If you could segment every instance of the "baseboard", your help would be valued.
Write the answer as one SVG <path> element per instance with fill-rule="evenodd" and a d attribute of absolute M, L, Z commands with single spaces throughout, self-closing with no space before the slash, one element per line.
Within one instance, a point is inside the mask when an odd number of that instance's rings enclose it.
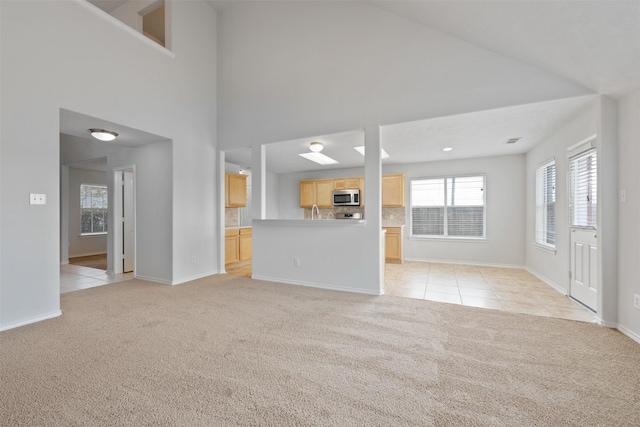
<path fill-rule="evenodd" d="M 568 295 L 567 290 L 562 287 L 558 285 L 548 278 L 535 270 L 527 266 L 524 266 L 525 270 L 532 274 L 544 282 L 548 285 L 564 295 Z"/>
<path fill-rule="evenodd" d="M 46 320 L 60 316 L 62 313 L 61 309 L 46 315 L 36 317 L 26 320 L 9 324 L 5 326 L 0 326 L 0 332 L 27 325 L 30 324 Z"/>
<path fill-rule="evenodd" d="M 522 265 L 489 263 L 479 262 L 448 260 L 422 259 L 412 258 L 404 258 L 404 262 L 422 262 L 433 263 L 448 264 L 461 265 L 482 266 L 486 267 L 509 268 L 514 268 L 522 269 L 526 267 Z"/>
<path fill-rule="evenodd" d="M 61 260 L 60 265 L 68 265 L 69 263 L 68 259 L 67 261 L 62 261 Z"/>
<path fill-rule="evenodd" d="M 134 274 L 134 278 L 137 279 L 161 284 L 172 285 L 172 283 L 173 282 L 162 279 L 151 277 L 139 275 Z"/>
<path fill-rule="evenodd" d="M 639 345 L 640 343 L 640 335 L 637 334 L 633 332 L 618 324 L 616 327 L 620 332 L 637 342 Z"/>
<path fill-rule="evenodd" d="M 317 283 L 288 280 L 280 278 L 275 278 L 264 276 L 252 275 L 252 279 L 295 285 L 317 288 L 329 290 L 340 291 L 346 292 L 355 293 L 378 296 L 384 294 L 380 291 L 370 291 L 357 288 L 353 288 L 336 286 L 328 286 L 323 284 Z"/>
<path fill-rule="evenodd" d="M 615 329 L 619 329 L 619 325 L 617 323 L 613 322 L 609 322 L 602 320 L 596 313 L 596 318 L 595 323 L 603 327 Z"/>
<path fill-rule="evenodd" d="M 211 275 L 221 274 L 218 272 L 209 272 L 203 274 L 197 275 L 171 282 L 171 285 L 177 285 L 200 279 L 206 277 L 213 276 Z"/>
<path fill-rule="evenodd" d="M 90 252 L 92 253 L 77 254 L 69 255 L 69 258 L 73 258 L 90 256 L 101 255 L 107 255 L 107 252 Z"/>

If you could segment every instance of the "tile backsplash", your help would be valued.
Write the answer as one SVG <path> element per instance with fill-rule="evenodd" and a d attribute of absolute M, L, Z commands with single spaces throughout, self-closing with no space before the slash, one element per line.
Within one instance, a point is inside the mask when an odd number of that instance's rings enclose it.
<path fill-rule="evenodd" d="M 384 207 L 386 208 L 382 208 L 382 226 L 398 226 L 405 225 L 405 207 L 391 208 Z M 337 213 L 343 213 L 347 212 L 352 213 L 361 213 L 364 217 L 364 207 L 335 207 L 331 208 L 320 208 L 319 211 L 321 219 L 334 218 Z M 311 209 L 305 208 L 304 211 L 304 219 L 311 219 Z"/>
<path fill-rule="evenodd" d="M 240 223 L 239 216 L 239 209 L 237 208 L 225 208 L 225 227 L 238 227 Z"/>

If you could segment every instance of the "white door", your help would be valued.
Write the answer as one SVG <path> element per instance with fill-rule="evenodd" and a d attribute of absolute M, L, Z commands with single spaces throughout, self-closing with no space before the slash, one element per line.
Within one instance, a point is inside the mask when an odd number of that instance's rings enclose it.
<path fill-rule="evenodd" d="M 123 178 L 123 272 L 130 272 L 134 270 L 134 196 L 133 172 L 125 170 Z"/>
<path fill-rule="evenodd" d="M 571 273 L 570 296 L 596 312 L 597 306 L 598 281 L 597 266 L 597 236 L 595 230 L 573 228 L 571 231 Z"/>
<path fill-rule="evenodd" d="M 598 260 L 597 237 L 597 153 L 595 149 L 590 149 L 569 159 L 570 209 L 571 222 L 570 231 L 570 260 L 570 296 L 595 311 L 597 310 L 597 299 L 599 284 L 597 266 Z"/>

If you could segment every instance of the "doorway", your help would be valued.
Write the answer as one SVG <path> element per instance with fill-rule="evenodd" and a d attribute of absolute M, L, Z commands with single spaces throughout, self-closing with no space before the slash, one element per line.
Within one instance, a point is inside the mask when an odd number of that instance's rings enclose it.
<path fill-rule="evenodd" d="M 114 168 L 113 173 L 114 190 L 113 191 L 113 212 L 114 217 L 113 224 L 113 274 L 119 274 L 133 272 L 135 276 L 136 228 L 135 204 L 136 199 L 135 188 L 135 165 L 123 166 L 125 167 Z"/>
<path fill-rule="evenodd" d="M 570 296 L 574 299 L 592 310 L 597 312 L 597 301 L 599 285 L 597 265 L 598 264 L 597 223 L 597 151 L 593 147 L 574 156 L 569 159 L 569 183 L 570 233 Z"/>

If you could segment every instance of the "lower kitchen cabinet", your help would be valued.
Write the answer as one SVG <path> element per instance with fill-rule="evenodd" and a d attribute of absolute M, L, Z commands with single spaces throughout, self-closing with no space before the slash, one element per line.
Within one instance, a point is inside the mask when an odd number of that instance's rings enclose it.
<path fill-rule="evenodd" d="M 403 259 L 402 243 L 403 243 L 402 237 L 403 237 L 402 227 L 383 227 L 386 231 L 385 236 L 385 261 L 389 262 L 393 262 L 402 263 Z"/>
<path fill-rule="evenodd" d="M 225 265 L 252 259 L 252 228 L 231 228 L 225 230 Z"/>
<path fill-rule="evenodd" d="M 241 228 L 239 235 L 239 260 L 242 261 L 250 260 L 252 257 L 252 228 Z"/>

